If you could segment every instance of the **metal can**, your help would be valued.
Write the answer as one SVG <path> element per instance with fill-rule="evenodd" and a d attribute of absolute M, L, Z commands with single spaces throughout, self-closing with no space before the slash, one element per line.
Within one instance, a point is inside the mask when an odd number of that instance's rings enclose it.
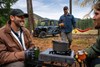
<path fill-rule="evenodd" d="M 86 55 L 83 50 L 79 51 L 78 52 L 78 59 L 83 60 L 86 58 Z"/>
<path fill-rule="evenodd" d="M 35 47 L 34 51 L 35 53 L 35 59 L 38 59 L 40 52 L 40 51 L 39 47 Z"/>

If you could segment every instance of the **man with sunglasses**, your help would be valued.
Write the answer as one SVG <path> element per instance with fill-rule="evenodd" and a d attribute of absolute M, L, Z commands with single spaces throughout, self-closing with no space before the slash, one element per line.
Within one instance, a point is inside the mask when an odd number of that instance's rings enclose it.
<path fill-rule="evenodd" d="M 61 32 L 60 34 L 61 36 L 62 41 L 65 41 L 65 43 L 68 39 L 69 44 L 69 48 L 70 48 L 72 41 L 72 31 L 73 27 L 76 28 L 76 22 L 74 16 L 68 13 L 68 7 L 66 5 L 63 9 L 64 13 L 60 18 L 59 21 L 59 25 Z"/>
<path fill-rule="evenodd" d="M 25 67 L 25 61 L 26 63 L 29 62 L 34 61 L 34 51 L 33 49 L 34 45 L 32 41 L 32 37 L 29 31 L 25 28 L 24 23 L 25 25 L 25 18 L 29 17 L 28 16 L 28 14 L 25 14 L 22 10 L 18 9 L 13 9 L 10 11 L 10 15 L 9 19 L 10 18 L 6 25 L 1 28 L 0 31 L 0 64 L 4 67 Z"/>

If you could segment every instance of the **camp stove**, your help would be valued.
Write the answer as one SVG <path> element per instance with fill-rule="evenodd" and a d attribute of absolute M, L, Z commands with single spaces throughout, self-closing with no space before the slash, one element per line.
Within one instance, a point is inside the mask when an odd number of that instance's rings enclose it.
<path fill-rule="evenodd" d="M 68 45 L 69 47 L 69 43 L 63 41 L 59 41 L 55 40 L 57 41 L 54 40 L 52 41 L 53 45 L 52 43 L 53 47 L 54 48 L 49 48 L 44 51 L 40 53 L 39 59 L 40 61 L 49 62 L 56 62 L 63 63 L 63 62 L 71 65 L 72 64 L 74 63 L 74 51 L 70 49 L 69 49 Z"/>
<path fill-rule="evenodd" d="M 69 49 L 69 52 L 64 52 L 58 53 L 60 52 L 56 52 L 51 48 L 49 48 L 44 51 L 40 53 L 39 59 L 40 61 L 49 62 L 53 62 L 51 61 L 55 62 L 64 63 L 62 62 L 69 64 L 73 64 L 74 62 L 74 51 L 72 50 L 70 51 Z"/>

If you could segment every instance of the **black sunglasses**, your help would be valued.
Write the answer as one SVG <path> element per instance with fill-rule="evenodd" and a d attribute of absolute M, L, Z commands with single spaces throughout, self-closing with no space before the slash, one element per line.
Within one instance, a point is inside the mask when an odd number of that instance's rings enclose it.
<path fill-rule="evenodd" d="M 65 9 L 63 10 L 67 10 L 69 9 Z"/>

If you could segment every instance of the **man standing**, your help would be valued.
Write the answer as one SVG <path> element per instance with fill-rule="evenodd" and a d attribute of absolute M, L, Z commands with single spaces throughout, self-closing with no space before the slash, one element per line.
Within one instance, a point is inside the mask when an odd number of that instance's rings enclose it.
<path fill-rule="evenodd" d="M 93 44 L 92 46 L 81 51 L 81 53 L 82 55 L 80 55 L 80 58 L 81 56 L 84 55 L 84 57 L 82 57 L 82 59 L 79 58 L 79 55 L 80 53 L 79 53 L 80 51 L 78 51 L 78 53 L 76 54 L 76 58 L 81 61 L 85 60 L 86 61 L 87 67 L 100 67 L 100 36 L 98 38 L 95 44 Z M 93 20 L 94 20 L 94 25 L 96 29 L 100 29 L 100 2 L 98 2 L 93 6 L 93 10 L 94 10 L 94 17 L 93 17 Z M 82 51 L 84 52 L 82 53 Z M 86 54 L 84 55 L 84 54 Z M 86 57 L 85 56 L 86 55 Z"/>
<path fill-rule="evenodd" d="M 10 17 L 8 18 L 10 18 L 6 25 L 0 29 L 0 64 L 4 66 L 2 67 L 25 67 L 24 61 L 25 63 L 25 61 L 27 62 L 33 60 L 34 60 L 34 50 L 31 49 L 35 46 L 34 45 L 32 41 L 32 37 L 28 30 L 24 27 L 25 22 L 25 18 L 28 17 L 28 14 L 25 14 L 22 10 L 18 9 L 12 9 L 10 13 Z"/>
<path fill-rule="evenodd" d="M 69 48 L 70 48 L 72 41 L 72 31 L 73 27 L 76 28 L 76 22 L 73 15 L 69 14 L 68 11 L 68 7 L 66 6 L 63 8 L 64 14 L 60 17 L 59 22 L 59 26 L 61 30 L 61 37 L 62 41 L 65 41 L 65 43 L 68 39 L 69 44 Z"/>

